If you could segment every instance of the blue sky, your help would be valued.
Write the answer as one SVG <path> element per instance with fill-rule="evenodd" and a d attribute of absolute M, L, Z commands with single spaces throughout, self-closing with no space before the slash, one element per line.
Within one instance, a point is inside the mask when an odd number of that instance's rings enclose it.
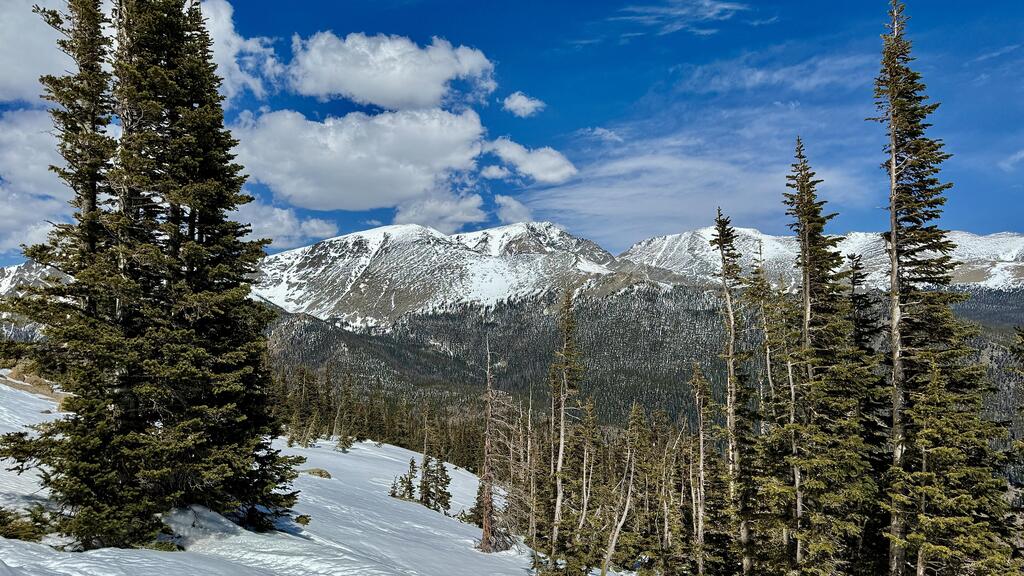
<path fill-rule="evenodd" d="M 657 0 L 570 2 L 313 1 L 205 0 L 227 99 L 227 120 L 241 142 L 238 152 L 250 176 L 249 189 L 259 199 L 238 214 L 281 249 L 380 224 L 415 222 L 453 233 L 526 219 L 551 220 L 616 252 L 641 239 L 708 225 L 718 204 L 740 225 L 783 234 L 786 223 L 780 201 L 796 135 L 803 135 L 811 161 L 825 181 L 820 190 L 839 214 L 833 232 L 883 228 L 886 178 L 881 170 L 883 134 L 879 125 L 863 120 L 873 114 L 872 89 L 888 2 L 880 0 L 848 2 Z M 932 135 L 945 139 L 952 154 L 943 175 L 954 183 L 943 224 L 975 232 L 1024 231 L 1018 219 L 1024 199 L 1024 4 L 1010 0 L 965 5 L 951 0 L 910 1 L 910 36 L 931 96 L 941 102 Z M 64 66 L 48 34 L 27 10 L 32 0 L 7 0 L 0 13 L 0 265 L 19 261 L 18 243 L 40 239 L 49 222 L 68 218 L 67 193 L 44 167 L 56 159 L 34 77 Z"/>

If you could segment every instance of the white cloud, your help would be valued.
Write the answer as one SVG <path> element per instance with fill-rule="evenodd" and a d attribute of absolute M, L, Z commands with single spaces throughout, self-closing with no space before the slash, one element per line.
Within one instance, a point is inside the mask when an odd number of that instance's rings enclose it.
<path fill-rule="evenodd" d="M 639 147 L 626 152 L 606 157 L 584 167 L 578 179 L 572 183 L 552 188 L 527 191 L 523 197 L 527 206 L 547 219 L 553 219 L 568 225 L 585 236 L 613 249 L 622 249 L 631 242 L 655 235 L 672 233 L 710 225 L 716 206 L 721 206 L 738 224 L 767 218 L 779 212 L 779 188 L 785 181 L 785 169 L 772 171 L 694 154 L 685 154 L 680 150 L 653 149 L 646 151 Z"/>
<path fill-rule="evenodd" d="M 532 214 L 529 208 L 521 202 L 510 196 L 496 195 L 493 197 L 498 208 L 496 213 L 498 218 L 502 223 L 507 224 L 522 222 L 528 222 L 533 220 Z"/>
<path fill-rule="evenodd" d="M 746 55 L 736 59 L 716 62 L 692 68 L 687 76 L 678 86 L 683 91 L 697 93 L 727 92 L 767 87 L 780 87 L 799 92 L 811 92 L 827 86 L 854 88 L 869 84 L 877 70 L 877 56 L 865 54 L 815 56 L 796 64 L 784 65 L 758 63 L 755 55 Z"/>
<path fill-rule="evenodd" d="M 601 141 L 608 143 L 622 143 L 624 140 L 621 135 L 614 131 L 603 127 L 592 127 L 579 130 L 578 134 L 583 137 Z"/>
<path fill-rule="evenodd" d="M 42 74 L 58 74 L 72 66 L 69 58 L 55 47 L 59 35 L 43 22 L 41 18 L 32 12 L 33 4 L 40 4 L 45 7 L 59 7 L 64 3 L 53 0 L 42 2 L 38 0 L 4 0 L 0 5 L 0 78 L 0 101 L 13 101 L 17 100 L 33 103 L 38 103 L 42 88 L 38 80 Z"/>
<path fill-rule="evenodd" d="M 1024 162 L 1024 149 L 1021 149 L 1007 157 L 998 163 L 999 167 L 1004 171 L 1011 172 L 1015 170 L 1018 164 Z"/>
<path fill-rule="evenodd" d="M 520 91 L 516 91 L 508 96 L 503 100 L 503 108 L 518 117 L 524 118 L 532 116 L 543 110 L 547 106 L 544 102 L 538 99 L 530 97 Z"/>
<path fill-rule="evenodd" d="M 795 134 L 803 134 L 813 167 L 824 181 L 818 191 L 842 216 L 832 225 L 836 232 L 848 231 L 842 219 L 850 213 L 872 214 L 884 195 L 884 182 L 876 174 L 877 138 L 872 126 L 859 120 L 867 115 L 862 106 L 841 107 L 807 105 L 797 109 L 769 105 L 745 108 L 699 109 L 684 114 L 675 108 L 664 115 L 625 126 L 621 134 L 638 135 L 615 145 L 596 147 L 580 152 L 579 175 L 561 185 L 530 188 L 515 196 L 540 219 L 556 221 L 612 250 L 620 250 L 641 239 L 710 225 L 716 207 L 721 206 L 738 226 L 752 226 L 776 233 L 784 233 L 786 220 L 780 196 L 792 159 Z M 674 117 L 680 122 L 675 128 L 670 123 Z"/>
<path fill-rule="evenodd" d="M 337 235 L 339 227 L 333 222 L 317 218 L 300 218 L 292 208 L 282 208 L 262 203 L 257 200 L 239 207 L 234 216 L 241 222 L 251 224 L 252 228 L 249 238 L 271 238 L 273 248 L 285 249 L 310 243 L 328 237 Z"/>
<path fill-rule="evenodd" d="M 716 33 L 716 29 L 708 27 L 708 24 L 728 20 L 738 13 L 751 9 L 747 4 L 718 0 L 668 0 L 659 4 L 630 6 L 622 10 L 624 15 L 612 18 L 612 20 L 628 21 L 653 28 L 660 34 L 668 34 L 683 30 L 698 35 L 708 35 Z"/>
<path fill-rule="evenodd" d="M 487 179 L 494 179 L 498 180 L 510 178 L 511 172 L 505 167 L 496 165 L 489 165 L 481 169 L 480 176 Z"/>
<path fill-rule="evenodd" d="M 319 210 L 362 210 L 396 206 L 423 197 L 445 183 L 454 173 L 473 169 L 481 148 L 480 140 L 484 130 L 476 113 L 470 109 L 458 114 L 435 109 L 383 113 L 372 116 L 357 112 L 341 117 L 328 117 L 322 122 L 307 119 L 298 112 L 286 110 L 272 112 L 256 117 L 245 113 L 232 131 L 240 141 L 238 151 L 240 160 L 254 179 L 269 186 L 278 197 L 296 206 Z"/>
<path fill-rule="evenodd" d="M 487 150 L 494 153 L 505 162 L 514 167 L 517 173 L 531 178 L 541 183 L 554 184 L 566 181 L 577 173 L 576 167 L 559 152 L 550 147 L 544 147 L 531 150 L 505 137 L 494 140 L 487 145 Z"/>
<path fill-rule="evenodd" d="M 478 94 L 489 94 L 496 86 L 492 77 L 494 66 L 480 50 L 462 46 L 455 47 L 446 40 L 435 37 L 429 46 L 421 47 L 407 37 L 388 35 L 368 36 L 362 33 L 351 33 L 342 39 L 330 32 L 320 32 L 305 40 L 296 35 L 293 39 L 293 60 L 289 66 L 289 75 L 292 88 L 300 94 L 326 99 L 341 96 L 363 104 L 372 104 L 393 110 L 430 108 L 440 106 L 449 94 L 450 82 L 459 79 L 469 81 Z"/>
<path fill-rule="evenodd" d="M 221 89 L 228 105 L 235 98 L 247 90 L 260 99 L 266 96 L 267 88 L 264 84 L 265 80 L 271 82 L 283 73 L 283 65 L 277 60 L 272 44 L 272 39 L 263 37 L 243 38 L 235 29 L 233 18 L 234 9 L 227 0 L 203 0 L 201 7 L 214 43 L 213 56 L 218 72 L 223 78 Z"/>
<path fill-rule="evenodd" d="M 48 113 L 43 110 L 10 110 L 0 114 L 0 253 L 16 250 L 20 244 L 43 241 L 50 226 L 49 221 L 68 221 L 72 211 L 68 201 L 72 196 L 71 191 L 49 169 L 50 165 L 63 163 L 56 150 L 56 142 L 50 131 L 52 127 Z"/>
<path fill-rule="evenodd" d="M 466 224 L 486 221 L 487 215 L 482 209 L 482 198 L 476 194 L 459 195 L 441 192 L 399 206 L 394 219 L 395 224 L 414 223 L 432 227 L 444 233 L 448 234 L 458 231 Z"/>
<path fill-rule="evenodd" d="M 56 149 L 56 140 L 52 134 L 53 126 L 47 111 L 36 109 L 23 109 L 5 112 L 0 115 L 0 178 L 7 189 L 17 193 L 51 196 L 65 201 L 71 199 L 71 192 L 49 169 L 49 165 L 61 165 L 63 161 Z"/>

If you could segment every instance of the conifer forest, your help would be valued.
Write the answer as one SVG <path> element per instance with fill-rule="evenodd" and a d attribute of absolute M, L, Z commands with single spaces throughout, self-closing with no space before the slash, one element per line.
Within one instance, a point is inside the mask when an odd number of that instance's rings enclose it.
<path fill-rule="evenodd" d="M 471 558 L 509 563 L 436 568 L 438 559 L 391 544 L 357 545 L 340 531 L 331 553 L 291 571 L 275 559 L 238 574 L 457 574 L 769 576 L 1004 576 L 1024 573 L 1024 301 L 1022 289 L 994 289 L 965 275 L 964 236 L 947 225 L 950 202 L 965 191 L 948 168 L 957 150 L 930 84 L 946 73 L 919 53 L 915 26 L 937 7 L 923 1 L 877 3 L 872 85 L 855 93 L 871 111 L 868 173 L 885 197 L 864 226 L 879 233 L 842 236 L 843 201 L 826 194 L 834 171 L 815 133 L 785 132 L 789 165 L 771 165 L 771 217 L 786 233 L 786 256 L 745 227 L 749 211 L 730 200 L 697 215 L 704 227 L 680 249 L 689 265 L 674 269 L 660 260 L 640 261 L 637 246 L 615 258 L 596 244 L 538 224 L 497 248 L 498 234 L 426 231 L 400 203 L 394 225 L 347 240 L 283 252 L 261 236 L 259 189 L 275 182 L 250 168 L 246 137 L 272 114 L 236 121 L 232 87 L 250 68 L 228 68 L 218 56 L 212 15 L 223 0 L 66 0 L 33 7 L 68 64 L 39 80 L 52 144 L 52 173 L 68 191 L 70 217 L 25 240 L 18 286 L 0 274 L 0 389 L 52 398 L 52 409 L 13 428 L 16 402 L 0 409 L 0 543 L 0 574 L 70 574 L 79 557 L 100 562 L 94 574 L 127 574 L 107 551 L 146 550 L 146 562 L 215 550 L 197 532 L 205 514 L 224 519 L 223 534 L 286 542 L 323 542 L 312 530 L 344 517 L 382 529 L 433 533 L 435 523 L 473 538 L 447 539 Z M 544 254 L 544 286 L 493 301 L 417 300 L 461 284 L 421 267 L 457 251 L 476 258 Z M 751 12 L 750 4 L 672 1 L 661 12 L 628 7 L 611 21 L 644 22 L 670 13 L 724 25 L 726 11 Z M 378 107 L 390 123 L 427 111 L 368 94 L 377 77 L 353 72 L 335 92 Z M 504 101 L 505 116 L 530 117 L 546 105 L 519 92 Z M 535 153 L 494 131 L 484 146 L 503 159 Z M 392 522 L 359 515 L 356 497 L 411 515 Z M 292 58 L 307 57 L 325 37 L 295 34 Z M 298 86 L 294 64 L 270 59 L 280 86 Z M 253 59 L 271 49 L 272 41 L 237 37 Z M 431 66 L 453 45 L 435 36 L 431 48 Z M 369 491 L 341 479 L 345 470 L 368 481 Z M 375 469 L 363 458 L 386 453 L 389 467 Z M 386 563 L 406 554 L 418 571 Z M 348 565 L 358 549 L 376 559 Z M 194 563 L 195 573 L 230 573 Z M 399 38 L 360 36 L 367 45 Z M 0 161 L 0 195 L 8 178 Z M 463 69 L 451 82 L 475 78 Z M 353 65 L 326 59 L 319 66 Z"/>

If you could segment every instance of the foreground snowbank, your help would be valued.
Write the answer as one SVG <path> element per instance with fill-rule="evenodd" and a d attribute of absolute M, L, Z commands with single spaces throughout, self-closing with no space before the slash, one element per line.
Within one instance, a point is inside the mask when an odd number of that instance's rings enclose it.
<path fill-rule="evenodd" d="M 45 545 L 0 539 L 0 576 L 65 576 L 292 575 L 373 576 L 396 575 L 447 576 L 524 575 L 530 562 L 526 549 L 487 556 L 473 549 L 480 530 L 417 505 L 390 498 L 387 491 L 394 477 L 404 472 L 415 453 L 391 445 L 356 444 L 348 454 L 337 453 L 328 442 L 311 449 L 285 449 L 308 459 L 301 469 L 322 468 L 330 473 L 330 479 L 301 474 L 295 485 L 302 492 L 295 511 L 313 518 L 308 527 L 286 522 L 279 533 L 259 534 L 243 530 L 215 513 L 202 509 L 176 511 L 167 517 L 187 551 L 175 553 L 107 549 L 84 553 L 61 553 Z M 51 400 L 0 385 L 0 434 L 53 417 L 56 407 Z M 0 470 L 0 505 L 22 506 L 45 498 L 34 477 Z M 451 468 L 452 514 L 471 507 L 478 479 L 464 470 Z"/>

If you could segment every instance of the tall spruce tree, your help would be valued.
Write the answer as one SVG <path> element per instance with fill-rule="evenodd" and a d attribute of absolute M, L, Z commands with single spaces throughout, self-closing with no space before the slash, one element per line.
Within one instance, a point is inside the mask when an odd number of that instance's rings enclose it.
<path fill-rule="evenodd" d="M 26 256 L 75 280 L 69 283 L 54 281 L 10 302 L 11 310 L 43 326 L 45 340 L 29 350 L 41 370 L 71 394 L 65 404 L 69 415 L 38 427 L 36 438 L 21 434 L 5 437 L 3 455 L 14 457 L 23 469 L 34 464 L 41 468 L 43 484 L 60 507 L 57 528 L 83 548 L 137 545 L 151 540 L 161 524 L 155 515 L 163 505 L 158 493 L 145 481 L 141 465 L 147 424 L 140 414 L 136 395 L 147 347 L 142 341 L 138 310 L 149 309 L 143 295 L 152 284 L 153 275 L 144 272 L 150 259 L 147 249 L 133 250 L 149 243 L 148 226 L 130 233 L 123 194 L 109 183 L 114 142 L 105 131 L 114 110 L 110 90 L 111 76 L 106 68 L 111 42 L 102 31 L 107 22 L 99 0 L 68 1 L 64 10 L 40 10 L 44 20 L 62 34 L 58 45 L 73 61 L 76 69 L 64 76 L 44 76 L 45 97 L 55 104 L 52 113 L 65 166 L 54 170 L 72 188 L 76 223 L 56 226 L 46 243 L 25 249 Z"/>
<path fill-rule="evenodd" d="M 551 467 L 554 489 L 549 560 L 551 569 L 555 566 L 557 556 L 560 551 L 560 532 L 563 516 L 566 451 L 569 444 L 572 426 L 569 413 L 571 400 L 578 394 L 583 371 L 577 344 L 576 323 L 572 289 L 568 288 L 565 292 L 559 313 L 559 323 L 561 340 L 550 369 L 550 389 L 552 405 L 552 458 Z"/>
<path fill-rule="evenodd" d="M 928 137 L 929 118 L 939 104 L 929 101 L 921 75 L 912 68 L 911 42 L 906 37 L 907 18 L 903 2 L 892 0 L 887 34 L 883 35 L 882 66 L 875 85 L 876 106 L 888 137 L 884 167 L 889 179 L 889 230 L 885 233 L 890 258 L 889 315 L 889 366 L 892 397 L 891 416 L 892 464 L 886 506 L 890 513 L 889 574 L 902 576 L 911 565 L 920 573 L 955 574 L 970 567 L 971 573 L 1006 573 L 1010 562 L 1001 528 L 1006 523 L 1003 494 L 1006 483 L 992 481 L 998 459 L 989 447 L 1001 431 L 985 422 L 976 407 L 986 389 L 981 369 L 972 363 L 967 340 L 969 333 L 953 315 L 950 306 L 962 297 L 943 288 L 948 287 L 954 264 L 950 254 L 954 246 L 938 223 L 950 184 L 939 179 L 941 165 L 948 157 L 942 141 Z M 936 412 L 935 402 L 945 402 L 944 409 L 958 419 L 957 425 L 940 425 L 927 416 Z M 935 532 L 930 506 L 938 506 L 944 515 L 943 530 Z M 974 483 L 968 498 L 954 498 L 960 480 Z M 946 467 L 939 478 L 934 457 L 929 464 L 929 454 L 942 454 Z M 950 554 L 939 553 L 943 546 Z M 933 482 L 937 478 L 953 482 Z"/>
<path fill-rule="evenodd" d="M 844 574 L 849 572 L 855 546 L 862 538 L 861 530 L 876 496 L 862 411 L 865 397 L 873 391 L 870 365 L 856 345 L 849 310 L 851 304 L 842 289 L 841 282 L 846 273 L 838 271 L 844 260 L 836 247 L 841 238 L 825 234 L 825 226 L 835 216 L 824 212 L 825 201 L 819 199 L 816 188 L 819 183 L 806 156 L 802 140 L 797 138 L 795 159 L 787 186 L 793 190 L 783 196 L 799 243 L 797 265 L 801 272 L 801 348 L 797 356 L 804 380 L 802 435 L 803 445 L 797 459 L 805 473 L 800 495 L 808 515 L 806 526 L 797 531 L 798 546 L 795 563 L 802 572 L 816 574 Z"/>
<path fill-rule="evenodd" d="M 736 542 L 741 560 L 741 570 L 744 575 L 750 574 L 754 569 L 753 535 L 751 525 L 751 502 L 753 487 L 751 463 L 747 460 L 753 443 L 753 419 L 750 412 L 751 391 L 746 376 L 741 367 L 747 355 L 739 350 L 741 330 L 740 323 L 740 313 L 737 309 L 737 291 L 743 284 L 740 254 L 735 245 L 736 234 L 729 218 L 718 209 L 716 214 L 714 232 L 710 243 L 719 253 L 722 317 L 725 330 L 725 342 L 722 357 L 725 363 L 726 390 L 725 413 L 726 458 L 729 477 L 729 494 L 737 537 Z"/>
<path fill-rule="evenodd" d="M 212 52 L 212 42 L 197 0 L 184 5 L 172 3 L 171 10 L 179 17 L 185 41 L 171 66 L 177 97 L 167 111 L 170 152 L 166 171 L 173 177 L 164 196 L 163 249 L 169 286 L 162 352 L 167 386 L 174 393 L 163 410 L 170 416 L 161 421 L 161 444 L 169 451 L 174 492 L 182 504 L 200 503 L 224 513 L 240 512 L 244 524 L 267 528 L 271 517 L 290 507 L 296 496 L 286 488 L 295 476 L 293 467 L 300 459 L 281 456 L 269 443 L 281 430 L 269 407 L 270 377 L 266 364 L 266 341 L 262 334 L 273 315 L 267 308 L 249 299 L 249 278 L 255 273 L 265 242 L 244 240 L 250 227 L 231 219 L 234 210 L 253 199 L 241 191 L 244 179 L 231 151 L 237 143 L 223 124 L 222 96 Z M 328 421 L 325 413 L 309 437 L 316 439 Z"/>
<path fill-rule="evenodd" d="M 159 511 L 199 502 L 261 528 L 295 499 L 287 489 L 296 459 L 282 457 L 269 446 L 279 427 L 269 411 L 269 381 L 262 334 L 270 313 L 248 300 L 247 277 L 254 272 L 263 244 L 242 240 L 249 228 L 230 220 L 229 213 L 250 198 L 240 193 L 243 180 L 229 150 L 236 144 L 225 129 L 210 39 L 197 3 L 183 0 L 119 0 L 113 10 L 118 48 L 110 55 L 100 2 L 73 1 L 65 11 L 42 10 L 43 17 L 65 35 L 60 45 L 79 64 L 76 74 L 45 78 L 67 166 L 57 171 L 74 189 L 77 224 L 57 227 L 47 244 L 26 250 L 27 256 L 67 274 L 73 282 L 55 282 L 14 303 L 14 310 L 42 324 L 48 338 L 35 349 L 41 368 L 71 393 L 68 416 L 40 428 L 39 437 L 10 436 L 3 452 L 41 465 L 45 483 L 64 510 L 58 528 L 76 539 L 82 547 L 139 545 L 151 540 L 160 526 Z M 117 147 L 104 132 L 112 116 L 122 127 Z"/>

